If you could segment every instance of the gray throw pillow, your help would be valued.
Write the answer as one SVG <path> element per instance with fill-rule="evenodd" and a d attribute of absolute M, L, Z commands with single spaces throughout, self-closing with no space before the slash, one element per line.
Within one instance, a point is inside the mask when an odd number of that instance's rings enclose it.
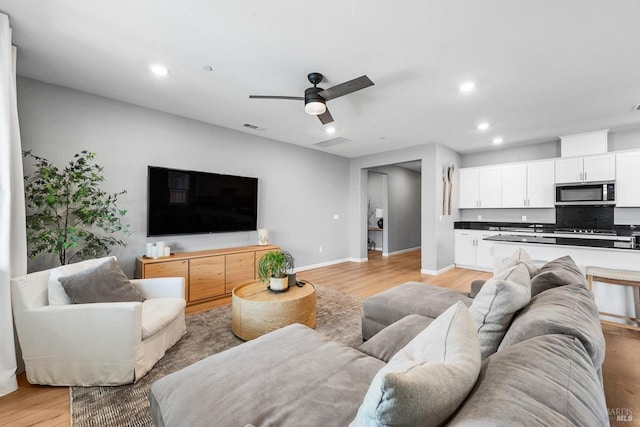
<path fill-rule="evenodd" d="M 534 262 L 527 252 L 524 249 L 520 248 L 509 257 L 504 259 L 503 259 L 501 263 L 497 266 L 495 272 L 499 273 L 511 267 L 515 266 L 519 264 L 524 264 L 527 268 L 529 272 L 530 277 L 536 276 L 538 269 Z"/>
<path fill-rule="evenodd" d="M 479 346 L 474 323 L 465 305 L 461 302 L 457 302 L 437 318 L 402 349 L 392 357 L 388 364 L 379 371 L 373 379 L 351 427 L 378 426 L 439 426 L 454 413 L 473 387 L 478 377 L 480 366 Z"/>
<path fill-rule="evenodd" d="M 77 304 L 107 302 L 143 302 L 145 298 L 131 283 L 121 269 L 116 261 L 113 258 L 108 261 L 101 264 L 96 267 L 84 270 L 78 273 L 72 275 L 60 277 L 59 281 L 71 300 L 72 303 Z"/>
<path fill-rule="evenodd" d="M 536 275 L 531 279 L 531 289 L 532 297 L 548 289 L 569 284 L 581 284 L 586 288 L 588 287 L 585 275 L 582 272 L 571 257 L 567 255 L 551 261 L 542 266 Z"/>
<path fill-rule="evenodd" d="M 529 271 L 524 264 L 519 264 L 502 272 L 486 282 L 474 299 L 470 309 L 471 314 L 476 324 L 480 345 L 482 360 L 495 353 L 511 323 L 514 314 L 529 303 L 531 296 Z"/>

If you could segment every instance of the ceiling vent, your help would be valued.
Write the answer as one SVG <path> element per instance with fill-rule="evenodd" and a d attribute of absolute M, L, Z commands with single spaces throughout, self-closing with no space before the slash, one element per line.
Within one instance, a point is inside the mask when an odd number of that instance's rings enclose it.
<path fill-rule="evenodd" d="M 244 123 L 243 126 L 244 127 L 253 130 L 260 131 L 264 131 L 267 129 L 256 125 L 248 123 Z"/>
<path fill-rule="evenodd" d="M 343 137 L 336 137 L 334 138 L 316 143 L 312 144 L 318 147 L 328 148 L 336 145 L 346 143 L 352 141 L 348 139 Z"/>

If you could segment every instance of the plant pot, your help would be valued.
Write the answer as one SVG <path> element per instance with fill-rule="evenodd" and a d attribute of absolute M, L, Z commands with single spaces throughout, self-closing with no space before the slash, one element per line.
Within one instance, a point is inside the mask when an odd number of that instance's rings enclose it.
<path fill-rule="evenodd" d="M 270 289 L 273 291 L 282 291 L 288 289 L 288 277 L 281 278 L 271 277 L 270 280 Z"/>

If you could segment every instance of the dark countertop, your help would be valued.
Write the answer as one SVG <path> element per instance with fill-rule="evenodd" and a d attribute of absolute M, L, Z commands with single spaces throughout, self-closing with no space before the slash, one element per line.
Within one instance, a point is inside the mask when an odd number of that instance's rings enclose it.
<path fill-rule="evenodd" d="M 475 221 L 459 221 L 454 223 L 454 229 L 465 229 L 472 230 L 495 231 L 521 232 L 534 233 L 553 233 L 555 230 L 555 224 L 549 223 L 534 223 L 512 222 L 497 222 Z M 614 225 L 615 229 L 611 230 L 613 235 L 624 236 L 640 235 L 640 225 Z"/>
<path fill-rule="evenodd" d="M 598 248 L 621 249 L 636 250 L 640 251 L 640 245 L 634 244 L 628 241 L 578 238 L 558 237 L 552 237 L 517 235 L 498 235 L 482 239 L 489 241 L 524 243 L 543 244 L 567 246 L 576 246 Z"/>

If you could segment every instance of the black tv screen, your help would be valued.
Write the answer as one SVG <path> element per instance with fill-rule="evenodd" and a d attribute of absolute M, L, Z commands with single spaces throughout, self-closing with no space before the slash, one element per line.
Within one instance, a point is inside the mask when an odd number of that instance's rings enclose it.
<path fill-rule="evenodd" d="M 254 178 L 148 166 L 148 236 L 248 231 L 257 230 L 257 211 L 258 179 Z"/>

